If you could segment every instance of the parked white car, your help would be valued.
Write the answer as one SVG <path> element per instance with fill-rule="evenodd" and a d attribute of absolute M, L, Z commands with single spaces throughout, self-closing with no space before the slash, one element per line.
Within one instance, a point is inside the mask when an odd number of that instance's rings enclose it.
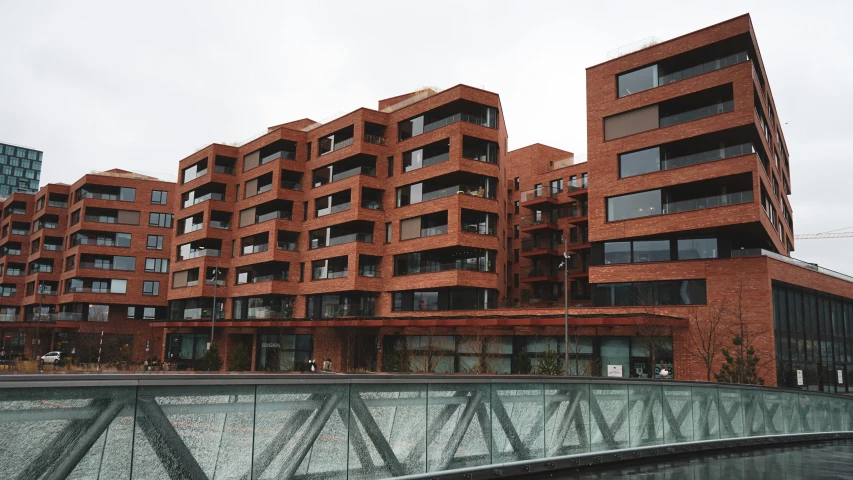
<path fill-rule="evenodd" d="M 41 359 L 44 364 L 53 364 L 60 361 L 60 352 L 56 351 L 52 351 L 54 352 L 49 352 L 42 356 Z"/>

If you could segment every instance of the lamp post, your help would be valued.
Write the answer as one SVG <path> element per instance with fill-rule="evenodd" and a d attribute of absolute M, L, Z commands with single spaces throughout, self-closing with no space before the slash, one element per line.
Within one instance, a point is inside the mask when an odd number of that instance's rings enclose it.
<path fill-rule="evenodd" d="M 565 348 L 564 359 L 565 375 L 569 376 L 569 346 L 568 319 L 569 293 L 568 277 L 569 259 L 571 258 L 567 251 L 567 239 L 564 239 L 564 244 L 563 261 L 559 266 L 564 268 L 564 300 L 565 304 L 564 325 L 564 334 Z"/>
<path fill-rule="evenodd" d="M 38 361 L 40 354 L 40 338 L 39 334 L 40 330 L 40 322 L 43 302 L 45 295 L 43 291 L 44 284 L 39 283 L 37 290 L 39 297 L 39 306 L 37 314 L 37 325 L 36 336 L 33 342 L 37 345 L 36 356 L 36 361 Z"/>
<path fill-rule="evenodd" d="M 208 345 L 208 350 L 212 344 L 213 346 L 214 340 L 215 319 L 216 313 L 216 303 L 218 280 L 218 258 L 217 256 L 215 261 L 214 278 L 214 283 L 213 302 L 211 318 L 211 326 L 210 341 Z M 199 250 L 205 251 L 205 246 L 199 246 Z M 205 284 L 206 282 L 206 271 L 205 273 Z"/>

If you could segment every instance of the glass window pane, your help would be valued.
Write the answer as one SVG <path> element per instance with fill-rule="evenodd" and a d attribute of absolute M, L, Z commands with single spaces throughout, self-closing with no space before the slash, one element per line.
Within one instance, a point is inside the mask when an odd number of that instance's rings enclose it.
<path fill-rule="evenodd" d="M 604 245 L 605 264 L 622 264 L 631 262 L 631 242 L 606 242 Z"/>
<path fill-rule="evenodd" d="M 618 76 L 618 96 L 621 97 L 637 93 L 658 86 L 658 82 L 657 65 L 652 65 L 633 71 Z"/>
<path fill-rule="evenodd" d="M 126 287 L 127 281 L 120 279 L 112 279 L 111 282 L 110 293 L 117 293 L 122 294 L 126 293 Z"/>
<path fill-rule="evenodd" d="M 645 262 L 666 261 L 670 261 L 670 244 L 668 240 L 660 240 L 656 241 L 633 241 L 633 262 Z"/>
<path fill-rule="evenodd" d="M 609 198 L 607 200 L 607 222 L 655 215 L 661 214 L 661 190 L 652 190 L 650 191 L 642 192 Z"/>
<path fill-rule="evenodd" d="M 620 169 L 620 177 L 623 178 L 661 170 L 660 169 L 660 147 L 656 147 L 648 149 L 619 155 Z"/>
<path fill-rule="evenodd" d="M 678 256 L 679 260 L 684 260 L 708 258 L 718 258 L 717 243 L 717 239 L 713 238 L 707 239 L 682 239 L 678 240 Z"/>

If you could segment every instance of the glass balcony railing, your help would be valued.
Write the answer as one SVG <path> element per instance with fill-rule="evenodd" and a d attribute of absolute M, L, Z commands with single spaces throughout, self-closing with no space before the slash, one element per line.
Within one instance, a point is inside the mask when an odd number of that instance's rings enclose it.
<path fill-rule="evenodd" d="M 83 220 L 88 222 L 103 223 L 117 223 L 117 217 L 103 216 L 89 215 L 85 215 Z"/>
<path fill-rule="evenodd" d="M 386 141 L 385 137 L 377 135 L 367 134 L 364 135 L 364 140 L 365 142 L 374 144 L 379 145 L 385 145 Z"/>
<path fill-rule="evenodd" d="M 278 250 L 292 251 L 296 251 L 297 249 L 297 243 L 295 242 L 278 241 L 276 245 Z"/>
<path fill-rule="evenodd" d="M 48 206 L 50 207 L 63 208 L 67 208 L 68 205 L 67 202 L 55 201 L 48 201 Z"/>
<path fill-rule="evenodd" d="M 446 271 L 454 271 L 459 270 L 485 272 L 490 272 L 488 266 L 480 262 L 475 262 L 471 263 L 463 261 L 441 263 L 439 262 L 431 262 L 418 265 L 408 265 L 405 272 L 397 272 L 396 275 L 401 276 L 426 273 L 434 273 Z"/>
<path fill-rule="evenodd" d="M 427 237 L 436 235 L 445 234 L 448 232 L 448 225 L 441 225 L 439 226 L 423 228 L 422 227 L 420 237 Z"/>
<path fill-rule="evenodd" d="M 542 185 L 541 187 L 526 191 L 521 193 L 521 201 L 523 202 L 536 199 L 537 198 L 557 198 L 558 195 L 562 190 L 558 188 L 547 187 Z"/>
<path fill-rule="evenodd" d="M 209 223 L 210 227 L 213 228 L 226 230 L 230 229 L 230 223 L 228 222 L 211 220 Z"/>
<path fill-rule="evenodd" d="M 220 278 L 216 280 L 212 279 L 213 278 L 209 278 L 205 280 L 205 284 L 208 285 L 212 285 L 216 284 L 218 286 L 223 286 L 226 284 L 226 280 L 224 278 Z"/>
<path fill-rule="evenodd" d="M 183 229 L 180 232 L 180 234 L 187 234 L 196 231 L 200 230 L 203 228 L 203 224 L 199 223 L 198 223 L 187 226 L 185 225 Z"/>
<path fill-rule="evenodd" d="M 298 191 L 302 190 L 301 189 L 301 184 L 297 182 L 283 181 L 281 181 L 281 188 L 289 190 Z"/>
<path fill-rule="evenodd" d="M 242 247 L 242 255 L 246 255 L 265 252 L 269 250 L 269 245 L 265 243 L 266 244 L 248 245 Z"/>
<path fill-rule="evenodd" d="M 376 169 L 373 167 L 364 166 L 360 166 L 332 175 L 331 182 L 342 180 L 353 176 L 361 174 L 371 176 L 376 176 Z"/>
<path fill-rule="evenodd" d="M 30 233 L 26 230 L 16 229 L 12 229 L 11 232 L 12 235 L 27 235 Z M 41 228 L 37 228 L 36 231 L 39 229 Z M 57 227 L 52 227 L 55 228 Z"/>
<path fill-rule="evenodd" d="M 249 307 L 247 311 L 247 320 L 264 319 L 280 319 L 289 318 L 288 316 L 289 312 L 283 311 L 279 308 L 275 307 Z"/>
<path fill-rule="evenodd" d="M 474 223 L 469 224 L 462 224 L 462 231 L 466 233 L 470 233 L 482 235 L 495 235 L 495 230 L 494 226 L 487 226 L 482 224 Z"/>
<path fill-rule="evenodd" d="M 344 139 L 334 143 L 332 151 L 335 151 L 348 146 L 352 145 L 354 143 L 354 139 L 355 138 L 351 137 L 350 138 Z"/>
<path fill-rule="evenodd" d="M 211 200 L 220 201 L 224 201 L 224 195 L 219 193 L 212 192 L 207 194 L 190 199 L 184 200 L 183 204 L 183 208 L 186 208 L 190 206 Z"/>
<path fill-rule="evenodd" d="M 214 167 L 214 172 L 219 173 L 231 175 L 234 175 L 236 169 L 232 166 L 216 165 Z"/>
<path fill-rule="evenodd" d="M 48 244 L 43 244 L 43 249 L 49 251 L 62 251 L 62 245 Z"/>
<path fill-rule="evenodd" d="M 712 105 L 695 109 L 680 113 L 662 117 L 660 118 L 659 125 L 661 128 L 674 125 L 696 120 L 715 115 L 730 112 L 734 109 L 734 100 L 729 100 Z"/>
<path fill-rule="evenodd" d="M 333 271 L 324 271 L 326 272 L 315 270 L 313 275 L 311 280 L 320 280 L 327 279 L 342 278 L 347 277 L 348 273 L 348 269 L 343 270 Z"/>
<path fill-rule="evenodd" d="M 537 268 L 532 268 L 521 277 L 526 279 L 544 277 L 559 277 L 557 269 Z"/>
<path fill-rule="evenodd" d="M 558 218 L 555 214 L 554 216 L 544 215 L 539 216 L 535 215 L 526 215 L 519 218 L 519 222 L 521 226 L 531 226 L 553 224 L 557 224 Z"/>
<path fill-rule="evenodd" d="M 347 316 L 373 316 L 375 313 L 375 308 L 373 305 L 365 306 L 353 304 L 340 304 L 336 305 L 324 305 L 322 314 L 323 318 L 329 318 Z"/>
<path fill-rule="evenodd" d="M 745 52 L 731 55 L 678 71 L 672 72 L 659 77 L 658 85 L 661 86 L 678 81 L 686 79 L 706 73 L 717 70 L 749 60 L 749 55 Z"/>
<path fill-rule="evenodd" d="M 362 203 L 362 208 L 364 208 L 374 210 L 383 210 L 383 207 L 381 202 L 380 201 L 370 200 L 364 200 L 363 198 Z"/>
<path fill-rule="evenodd" d="M 0 322 L 15 322 L 19 319 L 17 314 L 10 314 L 6 313 L 8 314 L 0 314 Z"/>
<path fill-rule="evenodd" d="M 351 234 L 335 237 L 329 238 L 328 246 L 333 246 L 347 243 L 358 242 L 373 243 L 373 234 L 369 233 L 353 233 Z"/>
<path fill-rule="evenodd" d="M 467 159 L 474 160 L 486 163 L 497 164 L 497 156 L 496 152 L 490 152 L 485 150 L 473 149 L 463 149 L 462 153 L 462 157 Z"/>
<path fill-rule="evenodd" d="M 218 257 L 221 256 L 221 251 L 217 249 L 201 249 L 197 250 L 193 250 L 182 256 L 180 254 L 179 257 L 185 260 L 201 257 L 208 256 Z"/>
<path fill-rule="evenodd" d="M 662 204 L 662 214 L 669 214 L 678 213 L 722 206 L 749 203 L 753 201 L 753 191 L 746 191 L 714 196 L 668 203 Z"/>
<path fill-rule="evenodd" d="M 422 202 L 445 197 L 457 194 L 462 194 L 493 199 L 495 196 L 487 196 L 483 187 L 477 187 L 461 185 L 452 186 L 443 188 L 429 192 L 423 193 L 422 198 Z"/>
<path fill-rule="evenodd" d="M 661 161 L 661 170 L 665 170 L 693 165 L 744 155 L 754 153 L 756 153 L 751 143 L 742 144 L 726 147 L 673 158 L 666 159 Z"/>
<path fill-rule="evenodd" d="M 261 195 L 259 194 L 265 193 L 272 190 L 272 183 L 268 183 L 268 184 L 258 186 L 257 190 L 256 195 Z"/>
<path fill-rule="evenodd" d="M 6 216 L 11 215 L 25 215 L 27 210 L 23 209 L 11 208 L 12 209 L 7 209 L 5 213 Z"/>
<path fill-rule="evenodd" d="M 348 210 L 351 208 L 351 202 L 344 203 L 321 209 L 317 210 L 316 215 L 318 217 L 340 212 Z"/>
<path fill-rule="evenodd" d="M 278 219 L 292 220 L 292 213 L 285 211 L 274 211 L 265 214 L 257 215 L 256 218 L 256 223 L 261 223 L 269 220 Z"/>
<path fill-rule="evenodd" d="M 184 174 L 184 178 L 183 182 L 186 183 L 201 177 L 207 174 L 209 170 L 205 169 L 196 171 L 195 174 L 191 174 L 191 172 L 187 172 Z"/>
<path fill-rule="evenodd" d="M 250 281 L 253 283 L 261 283 L 273 281 L 289 281 L 289 275 L 286 271 L 285 273 L 262 275 L 256 276 Z"/>
<path fill-rule="evenodd" d="M 67 293 L 112 293 L 109 288 L 103 287 L 105 288 L 95 287 L 77 287 L 71 286 L 67 288 Z"/>
<path fill-rule="evenodd" d="M 260 159 L 259 164 L 262 165 L 281 158 L 292 160 L 295 160 L 296 158 L 295 152 L 292 152 L 284 150 L 280 150 L 271 153 L 265 156 Z"/>
<path fill-rule="evenodd" d="M 474 114 L 464 113 L 458 113 L 424 125 L 423 132 L 424 133 L 461 121 L 478 125 L 487 126 L 491 128 L 495 128 L 495 126 L 491 124 L 488 117 Z"/>

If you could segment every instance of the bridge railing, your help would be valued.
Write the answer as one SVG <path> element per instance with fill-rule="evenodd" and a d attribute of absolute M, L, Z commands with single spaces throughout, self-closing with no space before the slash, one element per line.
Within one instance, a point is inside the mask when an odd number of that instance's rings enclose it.
<path fill-rule="evenodd" d="M 375 478 L 394 477 L 633 448 L 748 437 L 853 431 L 853 398 L 805 391 L 691 382 L 519 376 L 317 375 L 247 375 L 98 375 L 9 376 L 0 379 L 0 425 L 4 454 L 0 456 L 0 468 L 6 478 L 243 478 Z"/>

